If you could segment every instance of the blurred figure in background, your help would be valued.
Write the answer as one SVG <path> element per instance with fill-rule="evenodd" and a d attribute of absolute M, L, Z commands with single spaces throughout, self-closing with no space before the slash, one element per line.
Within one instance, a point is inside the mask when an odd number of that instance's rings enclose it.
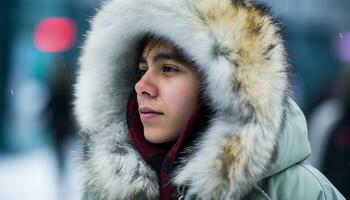
<path fill-rule="evenodd" d="M 61 62 L 55 67 L 50 86 L 50 91 L 51 93 L 48 104 L 49 129 L 51 129 L 54 149 L 56 153 L 59 173 L 60 180 L 61 179 L 65 169 L 65 149 L 67 141 L 74 131 L 73 126 L 71 103 L 72 101 L 72 72 L 70 68 Z"/>
<path fill-rule="evenodd" d="M 310 123 L 310 137 L 311 147 L 313 151 L 310 158 L 310 163 L 322 171 L 326 176 L 342 193 L 348 200 L 350 197 L 350 119 L 350 65 L 347 65 L 340 73 L 338 82 L 334 90 L 334 96 L 317 106 L 310 116 L 309 125 Z"/>
<path fill-rule="evenodd" d="M 326 144 L 325 149 L 326 150 L 324 159 L 321 170 L 323 170 L 325 174 L 344 195 L 348 199 L 350 199 L 350 65 L 348 65 L 340 76 L 339 84 L 335 90 L 336 92 L 335 98 L 337 98 L 342 108 L 342 112 L 338 120 L 333 127 L 330 132 L 330 137 Z"/>

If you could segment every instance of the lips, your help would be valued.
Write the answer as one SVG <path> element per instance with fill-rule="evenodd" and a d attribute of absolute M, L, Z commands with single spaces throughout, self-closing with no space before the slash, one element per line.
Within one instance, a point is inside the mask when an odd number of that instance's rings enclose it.
<path fill-rule="evenodd" d="M 153 119 L 162 115 L 163 115 L 163 113 L 155 110 L 151 108 L 147 107 L 140 107 L 139 110 L 140 117 L 142 121 L 145 121 Z"/>

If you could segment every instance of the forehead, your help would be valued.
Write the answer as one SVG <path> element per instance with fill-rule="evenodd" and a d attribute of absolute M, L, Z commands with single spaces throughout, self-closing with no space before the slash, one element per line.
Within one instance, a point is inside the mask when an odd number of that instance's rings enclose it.
<path fill-rule="evenodd" d="M 164 41 L 162 40 L 158 40 L 152 39 L 148 41 L 145 46 L 142 53 L 142 57 L 146 58 L 151 57 L 153 57 L 161 53 L 175 53 L 176 51 L 175 47 L 169 42 Z"/>

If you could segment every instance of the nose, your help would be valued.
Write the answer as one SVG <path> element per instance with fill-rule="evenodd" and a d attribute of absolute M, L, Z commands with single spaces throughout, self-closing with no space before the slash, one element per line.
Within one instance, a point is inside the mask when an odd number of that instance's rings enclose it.
<path fill-rule="evenodd" d="M 158 91 L 156 85 L 155 80 L 151 73 L 148 70 L 135 85 L 135 90 L 138 96 L 142 96 L 150 98 L 154 98 L 158 95 Z"/>

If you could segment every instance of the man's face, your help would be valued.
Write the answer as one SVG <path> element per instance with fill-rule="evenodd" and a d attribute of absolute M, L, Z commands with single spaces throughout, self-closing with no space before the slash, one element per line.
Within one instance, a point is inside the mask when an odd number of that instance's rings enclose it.
<path fill-rule="evenodd" d="M 140 80 L 136 83 L 135 88 L 137 95 L 137 100 L 139 107 L 139 113 L 144 129 L 144 135 L 147 141 L 154 143 L 164 143 L 174 141 L 179 135 L 182 129 L 184 129 L 197 107 L 199 98 L 199 79 L 197 73 L 187 64 L 176 59 L 176 49 L 166 42 L 155 42 L 157 43 L 148 42 L 142 53 L 139 65 L 139 69 L 142 76 Z"/>

